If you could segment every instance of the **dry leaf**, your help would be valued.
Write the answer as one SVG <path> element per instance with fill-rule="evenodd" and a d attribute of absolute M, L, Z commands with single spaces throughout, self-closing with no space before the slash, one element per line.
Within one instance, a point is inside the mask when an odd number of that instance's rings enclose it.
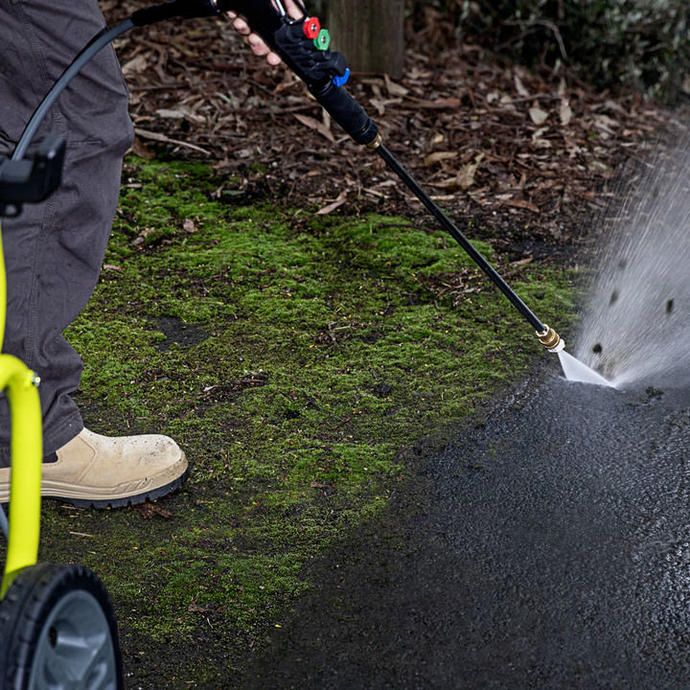
<path fill-rule="evenodd" d="M 431 186 L 443 189 L 454 189 L 458 187 L 459 183 L 459 174 L 455 176 L 441 181 L 435 182 L 432 181 L 428 183 Z"/>
<path fill-rule="evenodd" d="M 424 165 L 428 167 L 436 163 L 443 161 L 457 158 L 458 154 L 457 152 L 447 151 L 437 151 L 439 152 L 434 152 L 426 156 L 424 160 Z"/>
<path fill-rule="evenodd" d="M 125 76 L 129 76 L 133 74 L 143 72 L 148 66 L 148 61 L 146 53 L 141 53 L 125 63 L 122 67 L 122 72 Z"/>
<path fill-rule="evenodd" d="M 336 200 L 328 204 L 317 211 L 315 215 L 328 215 L 341 206 L 346 203 L 347 199 L 346 193 L 342 193 Z"/>
<path fill-rule="evenodd" d="M 464 191 L 473 185 L 475 180 L 475 175 L 484 157 L 484 153 L 480 153 L 475 157 L 474 161 L 465 165 L 458 174 L 457 179 L 458 186 Z"/>
<path fill-rule="evenodd" d="M 594 123 L 597 128 L 601 131 L 605 132 L 608 134 L 615 134 L 614 130 L 618 128 L 621 124 L 616 120 L 603 114 L 599 114 L 594 117 Z"/>
<path fill-rule="evenodd" d="M 169 119 L 188 119 L 195 122 L 202 123 L 206 123 L 206 118 L 196 114 L 185 108 L 177 108 L 175 109 L 160 109 L 156 110 L 156 113 L 159 117 Z"/>
<path fill-rule="evenodd" d="M 149 234 L 156 229 L 152 227 L 144 227 L 138 234 L 138 236 L 130 243 L 134 246 L 138 246 L 141 245 Z"/>
<path fill-rule="evenodd" d="M 557 95 L 561 97 L 561 98 L 565 97 L 567 87 L 565 79 L 561 77 L 557 91 Z"/>
<path fill-rule="evenodd" d="M 517 73 L 514 73 L 514 81 L 515 87 L 519 95 L 523 97 L 528 97 L 530 94 L 524 85 Z"/>
<path fill-rule="evenodd" d="M 408 89 L 398 84 L 393 82 L 387 74 L 384 74 L 384 79 L 388 93 L 392 97 L 398 97 L 407 95 L 410 91 Z"/>
<path fill-rule="evenodd" d="M 380 99 L 374 98 L 370 98 L 370 102 L 372 106 L 376 109 L 378 116 L 384 116 L 386 111 L 385 109 L 386 101 Z"/>
<path fill-rule="evenodd" d="M 460 99 L 451 97 L 447 98 L 440 98 L 433 100 L 421 99 L 407 95 L 406 99 L 415 103 L 418 108 L 433 110 L 439 110 L 458 107 L 461 103 Z"/>
<path fill-rule="evenodd" d="M 529 114 L 531 119 L 534 124 L 539 125 L 543 124 L 548 118 L 549 113 L 536 106 L 534 106 L 529 109 Z"/>
<path fill-rule="evenodd" d="M 531 138 L 533 145 L 539 148 L 551 148 L 551 143 L 547 140 L 541 137 L 551 129 L 547 126 L 540 128 L 533 133 Z"/>
<path fill-rule="evenodd" d="M 332 143 L 335 143 L 335 139 L 329 127 L 328 127 L 323 123 L 311 117 L 296 113 L 293 115 L 298 121 L 307 127 L 317 132 Z"/>
<path fill-rule="evenodd" d="M 186 232 L 190 233 L 194 233 L 197 229 L 193 220 L 191 219 L 185 219 L 183 223 L 183 228 Z"/>
<path fill-rule="evenodd" d="M 526 209 L 531 211 L 535 213 L 540 213 L 540 209 L 533 203 L 524 199 L 514 199 L 506 202 L 506 205 L 513 207 Z"/>
<path fill-rule="evenodd" d="M 147 160 L 152 160 L 156 158 L 155 152 L 151 151 L 141 140 L 138 136 L 135 136 L 132 146 L 132 151 L 138 156 Z"/>
<path fill-rule="evenodd" d="M 570 107 L 567 98 L 561 101 L 559 112 L 560 121 L 563 126 L 567 126 L 570 122 L 572 118 L 573 114 L 572 110 Z"/>
<path fill-rule="evenodd" d="M 211 153 L 207 150 L 197 145 L 171 138 L 163 134 L 142 129 L 137 127 L 135 130 L 136 135 L 144 139 L 148 139 L 156 141 L 178 145 L 204 154 L 211 157 Z"/>
<path fill-rule="evenodd" d="M 173 513 L 161 507 L 154 503 L 149 502 L 145 502 L 138 505 L 132 506 L 132 509 L 139 513 L 144 519 L 150 519 L 155 516 L 159 516 L 165 519 L 169 519 L 173 517 Z"/>

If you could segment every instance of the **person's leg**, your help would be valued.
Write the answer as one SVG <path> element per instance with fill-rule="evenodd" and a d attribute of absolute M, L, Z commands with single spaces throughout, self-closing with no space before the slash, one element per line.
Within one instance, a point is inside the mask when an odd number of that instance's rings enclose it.
<path fill-rule="evenodd" d="M 132 128 L 127 109 L 127 91 L 112 47 L 108 47 L 89 63 L 59 98 L 41 131 L 64 135 L 68 144 L 61 188 L 43 204 L 25 206 L 20 217 L 2 221 L 8 279 L 8 311 L 4 351 L 18 356 L 41 377 L 40 393 L 44 423 L 44 455 L 57 454 L 62 464 L 65 447 L 83 463 L 104 452 L 110 462 L 124 468 L 125 477 L 112 477 L 114 492 L 122 499 L 123 484 L 139 483 L 139 478 L 126 476 L 130 471 L 122 457 L 133 458 L 147 451 L 139 438 L 131 448 L 120 439 L 116 448 L 107 440 L 84 430 L 81 417 L 70 395 L 79 385 L 83 362 L 61 334 L 83 308 L 96 285 L 117 202 L 123 155 L 131 143 Z M 10 152 L 35 106 L 86 42 L 105 25 L 96 0 L 13 0 L 3 13 L 0 36 L 0 148 Z M 0 401 L 0 467 L 9 464 L 9 428 L 6 401 Z M 160 462 L 176 464 L 173 473 L 185 471 L 169 454 L 183 455 L 171 440 Z M 65 476 L 52 477 L 56 485 L 68 483 L 83 473 L 76 467 Z M 48 463 L 44 467 L 44 481 L 58 470 Z M 161 443 L 150 441 L 157 448 L 149 448 L 149 455 L 160 455 Z M 72 485 L 68 492 L 71 497 L 87 501 L 90 495 L 76 496 Z M 107 500 L 98 489 L 93 499 Z M 107 474 L 101 466 L 90 473 Z M 0 501 L 2 497 L 2 478 L 0 474 Z"/>
<path fill-rule="evenodd" d="M 41 131 L 65 135 L 67 146 L 62 188 L 43 204 L 25 206 L 19 218 L 3 220 L 8 283 L 7 324 L 3 351 L 16 355 L 41 377 L 40 393 L 44 419 L 44 448 L 47 455 L 54 452 L 82 430 L 81 416 L 68 394 L 79 386 L 82 364 L 79 356 L 64 339 L 61 333 L 84 307 L 95 287 L 117 202 L 122 158 L 131 142 L 132 129 L 127 110 L 127 92 L 114 54 L 110 46 L 94 59 L 63 93 Z M 64 0 L 22 0 L 10 4 L 0 25 L 2 62 L 0 124 L 6 148 L 12 148 L 36 105 L 71 60 L 104 23 L 96 1 L 73 3 Z M 0 456 L 7 462 L 8 426 L 4 421 L 0 429 Z"/>

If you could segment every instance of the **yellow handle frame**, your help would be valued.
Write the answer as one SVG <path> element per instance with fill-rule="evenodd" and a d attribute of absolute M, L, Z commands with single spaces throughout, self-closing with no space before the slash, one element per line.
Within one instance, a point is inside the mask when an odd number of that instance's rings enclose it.
<path fill-rule="evenodd" d="M 42 422 L 40 402 L 35 382 L 35 375 L 22 361 L 11 355 L 1 354 L 0 359 L 0 388 L 6 390 L 11 414 L 11 453 L 12 463 L 10 493 L 9 536 L 4 574 L 0 591 L 0 599 L 4 596 L 15 577 L 25 568 L 34 565 L 37 560 L 40 526 L 42 446 Z"/>
<path fill-rule="evenodd" d="M 0 390 L 5 390 L 9 404 L 11 419 L 11 458 L 12 462 L 10 492 L 9 534 L 5 567 L 0 592 L 0 599 L 4 596 L 14 579 L 25 568 L 33 565 L 37 562 L 40 526 L 42 448 L 42 419 L 40 401 L 37 389 L 38 378 L 22 361 L 11 355 L 0 353 Z M 0 350 L 3 342 L 6 311 L 6 284 L 4 259 L 0 234 Z"/>

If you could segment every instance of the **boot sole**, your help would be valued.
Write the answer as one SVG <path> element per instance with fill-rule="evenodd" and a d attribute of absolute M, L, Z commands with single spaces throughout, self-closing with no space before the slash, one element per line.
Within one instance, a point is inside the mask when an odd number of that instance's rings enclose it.
<path fill-rule="evenodd" d="M 141 494 L 119 498 L 107 499 L 81 499 L 69 497 L 45 495 L 44 498 L 54 500 L 73 505 L 76 507 L 85 508 L 102 509 L 100 510 L 121 508 L 138 505 L 158 499 L 168 495 L 180 488 L 187 478 L 189 473 L 189 467 L 181 476 L 169 483 L 160 487 L 146 491 Z"/>
<path fill-rule="evenodd" d="M 69 504 L 82 508 L 90 508 L 102 510 L 120 508 L 137 505 L 164 497 L 179 489 L 188 477 L 191 468 L 187 467 L 183 474 L 167 484 L 130 496 L 102 499 L 80 498 L 57 494 L 42 493 L 42 498 Z M 0 501 L 3 508 L 7 511 L 8 501 Z"/>

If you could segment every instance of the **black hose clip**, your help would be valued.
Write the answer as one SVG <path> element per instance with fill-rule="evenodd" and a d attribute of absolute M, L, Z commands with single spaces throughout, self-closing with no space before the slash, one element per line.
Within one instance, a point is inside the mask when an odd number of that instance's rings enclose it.
<path fill-rule="evenodd" d="M 20 215 L 22 204 L 44 201 L 60 185 L 65 153 L 65 140 L 62 136 L 50 135 L 44 138 L 33 160 L 24 159 L 16 160 L 0 157 L 0 216 L 15 217 Z"/>

